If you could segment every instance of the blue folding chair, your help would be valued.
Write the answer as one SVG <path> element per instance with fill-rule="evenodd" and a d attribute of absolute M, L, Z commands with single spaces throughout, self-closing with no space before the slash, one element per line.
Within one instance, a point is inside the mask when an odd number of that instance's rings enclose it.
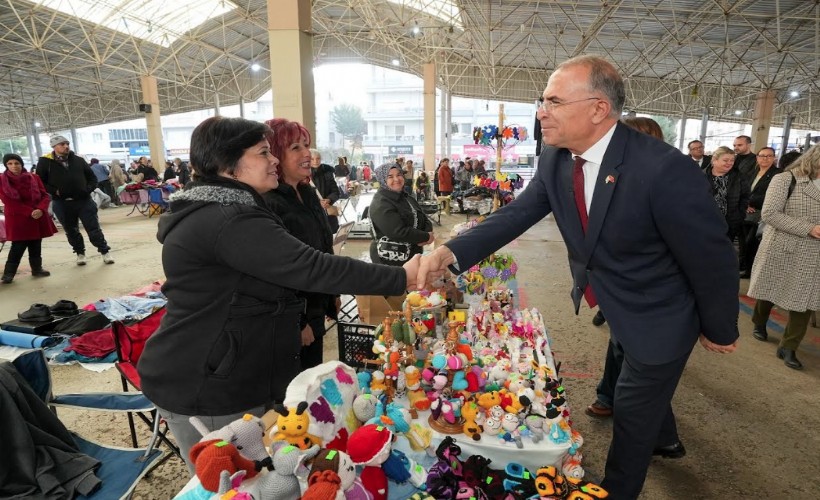
<path fill-rule="evenodd" d="M 102 444 L 87 440 L 75 432 L 70 431 L 80 452 L 98 460 L 101 466 L 94 472 L 101 481 L 101 486 L 90 495 L 77 497 L 97 500 L 120 499 L 129 499 L 139 481 L 164 460 L 165 452 L 155 447 L 160 434 L 160 420 L 155 418 L 152 438 L 146 448 L 125 448 Z M 52 395 L 52 383 L 49 368 L 43 351 L 38 349 L 24 353 L 11 362 L 45 404 L 53 408 L 71 408 L 83 410 L 114 412 L 134 412 L 151 410 L 154 406 L 140 393 L 100 393 Z"/>
<path fill-rule="evenodd" d="M 167 200 L 164 199 L 163 194 L 163 190 L 160 188 L 153 188 L 148 190 L 149 202 L 147 212 L 149 218 L 155 215 L 159 215 L 166 211 L 169 206 Z"/>

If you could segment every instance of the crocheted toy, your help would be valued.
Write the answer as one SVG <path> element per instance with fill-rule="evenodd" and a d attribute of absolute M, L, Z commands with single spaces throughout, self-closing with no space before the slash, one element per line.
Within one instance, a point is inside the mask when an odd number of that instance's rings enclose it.
<path fill-rule="evenodd" d="M 234 445 L 222 440 L 200 441 L 192 447 L 189 453 L 189 458 L 195 466 L 196 475 L 205 489 L 212 492 L 217 492 L 220 485 L 220 476 L 223 471 L 227 471 L 231 475 L 240 470 L 246 471 L 248 479 L 254 477 L 257 473 L 254 462 L 242 457 Z"/>
<path fill-rule="evenodd" d="M 199 441 L 221 440 L 233 444 L 243 457 L 254 462 L 257 472 L 263 468 L 272 469 L 272 460 L 265 447 L 263 440 L 265 432 L 265 423 L 259 418 L 250 414 L 246 414 L 242 417 L 219 429 L 211 432 L 197 417 L 190 417 L 189 421 L 203 436 Z"/>
<path fill-rule="evenodd" d="M 304 500 L 345 500 L 343 492 L 341 488 L 341 480 L 337 473 L 331 470 L 322 471 L 311 474 L 308 479 L 308 487 L 300 499 Z"/>
<path fill-rule="evenodd" d="M 310 421 L 308 413 L 306 413 L 308 406 L 308 402 L 300 402 L 296 408 L 287 408 L 280 404 L 275 404 L 273 408 L 279 414 L 276 425 L 277 431 L 272 440 L 283 440 L 303 450 L 309 449 L 313 445 L 321 446 L 322 440 L 318 437 L 313 435 L 308 432 Z"/>
<path fill-rule="evenodd" d="M 297 446 L 289 445 L 284 446 L 274 451 L 274 445 L 270 445 L 273 453 L 273 460 L 274 470 L 260 476 L 255 482 L 244 489 L 256 500 L 270 500 L 293 499 L 300 498 L 301 490 L 296 474 L 305 461 L 317 455 L 320 450 L 319 446 L 315 445 L 306 450 L 301 450 Z"/>
<path fill-rule="evenodd" d="M 458 457 L 461 453 L 461 449 L 452 437 L 446 436 L 435 452 L 438 459 L 430 468 L 428 472 L 427 483 L 427 491 L 436 498 L 454 498 L 459 488 L 459 482 L 463 474 L 462 464 Z"/>
<path fill-rule="evenodd" d="M 553 466 L 539 468 L 536 472 L 535 487 L 538 495 L 544 498 L 549 498 L 553 497 L 564 498 L 569 490 L 569 485 L 564 476 Z"/>
<path fill-rule="evenodd" d="M 353 490 L 357 480 L 355 464 L 350 456 L 346 453 L 336 450 L 331 450 L 323 449 L 314 459 L 311 468 L 311 473 L 309 479 L 309 487 L 303 496 L 303 500 L 315 500 L 325 497 L 310 496 L 314 494 L 328 489 L 326 484 L 313 488 L 311 481 L 322 483 L 332 482 L 332 476 L 323 475 L 323 478 L 314 480 L 314 475 L 331 472 L 339 478 L 339 487 L 336 496 L 343 499 L 350 499 L 349 490 Z M 342 493 L 340 497 L 338 493 Z"/>
<path fill-rule="evenodd" d="M 353 404 L 353 412 L 356 418 L 360 422 L 365 423 L 372 419 L 376 414 L 376 407 L 380 404 L 378 398 L 371 394 L 361 394 L 354 399 Z"/>
<path fill-rule="evenodd" d="M 482 424 L 485 418 L 482 408 L 472 401 L 467 401 L 461 409 L 461 414 L 464 419 L 463 430 L 465 434 L 475 441 L 479 441 L 481 438 L 480 434 L 483 430 Z"/>
<path fill-rule="evenodd" d="M 365 466 L 360 476 L 365 488 L 373 495 L 375 500 L 386 500 L 388 496 L 388 487 L 387 478 L 381 466 L 387 459 L 390 454 L 393 434 L 387 427 L 373 424 L 369 424 L 361 427 L 352 433 L 348 442 L 348 453 L 356 464 Z"/>
<path fill-rule="evenodd" d="M 384 425 L 390 429 L 395 434 L 402 434 L 410 431 L 410 416 L 408 410 L 401 406 L 395 403 L 384 404 L 384 402 L 380 402 L 376 405 L 375 412 L 375 416 L 365 423 L 369 424 Z"/>

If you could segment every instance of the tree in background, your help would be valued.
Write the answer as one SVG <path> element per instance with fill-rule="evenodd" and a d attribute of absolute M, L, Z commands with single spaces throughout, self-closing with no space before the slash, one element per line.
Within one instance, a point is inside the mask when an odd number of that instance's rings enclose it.
<path fill-rule="evenodd" d="M 680 119 L 674 119 L 664 116 L 649 116 L 658 123 L 664 135 L 665 142 L 675 147 L 678 135 L 679 125 Z"/>
<path fill-rule="evenodd" d="M 22 158 L 27 158 L 29 155 L 28 143 L 26 137 L 19 137 L 17 138 L 0 140 L 0 158 L 7 153 L 14 153 L 19 154 Z"/>
<path fill-rule="evenodd" d="M 347 104 L 341 104 L 334 107 L 331 113 L 331 119 L 337 132 L 338 132 L 347 140 L 351 141 L 351 152 L 349 160 L 355 156 L 356 147 L 361 148 L 362 146 L 363 135 L 367 132 L 367 124 L 362 115 L 362 111 L 358 106 Z"/>

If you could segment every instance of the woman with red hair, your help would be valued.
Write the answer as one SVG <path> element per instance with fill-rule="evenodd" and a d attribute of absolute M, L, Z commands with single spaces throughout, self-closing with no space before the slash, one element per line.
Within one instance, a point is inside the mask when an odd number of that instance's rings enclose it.
<path fill-rule="evenodd" d="M 280 160 L 278 175 L 279 187 L 263 195 L 271 209 L 280 217 L 291 234 L 306 244 L 324 253 L 332 253 L 332 235 L 327 215 L 320 202 L 320 197 L 311 183 L 311 169 L 310 134 L 304 126 L 297 122 L 278 118 L 265 122 L 274 132 L 268 137 L 271 153 Z M 325 316 L 336 317 L 336 297 L 331 295 L 305 292 L 306 310 L 300 324 L 302 335 L 301 366 L 303 370 L 322 364 L 323 338 L 325 331 Z"/>

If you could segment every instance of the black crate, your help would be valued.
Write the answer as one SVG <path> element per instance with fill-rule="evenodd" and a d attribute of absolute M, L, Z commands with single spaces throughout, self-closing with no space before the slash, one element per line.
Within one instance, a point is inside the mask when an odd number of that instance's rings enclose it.
<path fill-rule="evenodd" d="M 376 359 L 377 355 L 373 353 L 373 345 L 375 338 L 374 333 L 376 326 L 358 323 L 351 323 L 339 322 L 337 323 L 339 358 L 340 361 L 354 368 L 365 368 L 365 361 Z"/>

